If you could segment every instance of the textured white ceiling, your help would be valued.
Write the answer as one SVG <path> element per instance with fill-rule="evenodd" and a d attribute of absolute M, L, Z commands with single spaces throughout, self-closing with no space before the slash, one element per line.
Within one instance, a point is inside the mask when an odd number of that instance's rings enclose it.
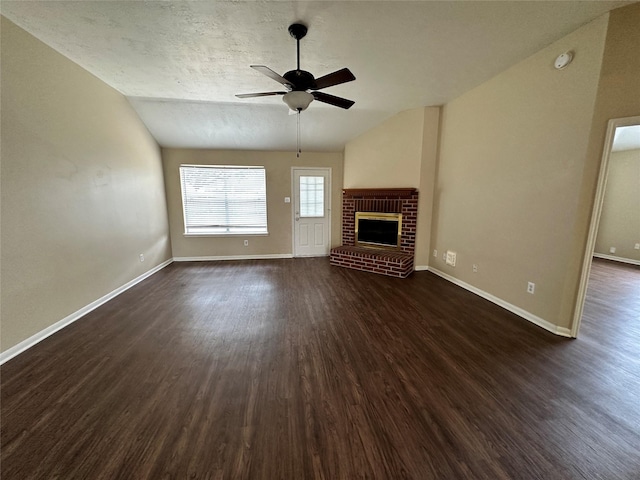
<path fill-rule="evenodd" d="M 303 149 L 340 151 L 346 142 L 401 110 L 446 103 L 607 11 L 630 2 L 617 1 L 314 1 L 201 1 L 197 2 L 85 1 L 2 1 L 0 8 L 3 15 L 127 96 L 135 109 L 161 146 L 174 147 L 295 150 L 295 116 L 289 116 L 280 96 L 238 100 L 233 94 L 281 90 L 281 85 L 248 67 L 252 64 L 264 64 L 281 74 L 296 67 L 295 41 L 288 35 L 287 26 L 299 20 L 309 26 L 309 32 L 301 42 L 301 67 L 318 77 L 344 67 L 350 68 L 358 80 L 323 90 L 356 101 L 349 111 L 314 101 L 301 117 Z"/>

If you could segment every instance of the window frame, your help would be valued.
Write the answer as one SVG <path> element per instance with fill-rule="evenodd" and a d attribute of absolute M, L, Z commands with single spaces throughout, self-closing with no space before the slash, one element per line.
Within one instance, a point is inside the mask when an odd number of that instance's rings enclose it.
<path fill-rule="evenodd" d="M 179 180 L 181 196 L 183 221 L 183 236 L 188 237 L 226 237 L 249 236 L 268 236 L 268 213 L 267 190 L 266 167 L 258 165 L 222 165 L 200 164 L 179 164 Z M 241 226 L 239 231 L 229 231 L 228 229 L 234 227 L 228 226 L 219 228 L 227 228 L 227 231 L 201 231 L 197 232 L 189 231 L 191 229 L 200 228 L 193 225 L 187 225 L 187 208 L 185 200 L 185 194 L 183 169 L 193 168 L 197 169 L 228 170 L 262 170 L 264 183 L 263 189 L 264 195 L 264 231 L 260 230 L 241 230 Z M 204 229 L 205 227 L 199 227 Z"/>

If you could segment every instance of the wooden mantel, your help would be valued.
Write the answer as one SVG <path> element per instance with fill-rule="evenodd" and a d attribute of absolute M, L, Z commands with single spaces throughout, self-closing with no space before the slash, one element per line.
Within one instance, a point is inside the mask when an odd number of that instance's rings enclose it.
<path fill-rule="evenodd" d="M 405 198 L 410 198 L 418 190 L 415 188 L 362 188 L 360 189 L 343 189 L 343 196 L 350 197 L 382 197 Z"/>

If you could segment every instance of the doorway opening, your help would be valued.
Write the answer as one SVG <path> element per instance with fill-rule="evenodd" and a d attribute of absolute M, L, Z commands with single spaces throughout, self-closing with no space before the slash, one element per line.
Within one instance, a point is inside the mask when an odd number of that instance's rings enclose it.
<path fill-rule="evenodd" d="M 583 316 L 585 302 L 594 254 L 598 257 L 616 261 L 622 264 L 640 264 L 635 262 L 634 258 L 640 259 L 634 252 L 640 252 L 640 245 L 635 245 L 640 239 L 631 239 L 628 234 L 619 232 L 613 235 L 626 239 L 614 241 L 624 245 L 620 248 L 616 245 L 610 245 L 613 241 L 610 233 L 603 234 L 600 230 L 611 164 L 612 160 L 617 162 L 619 156 L 628 156 L 628 154 L 618 154 L 618 152 L 634 152 L 630 156 L 640 155 L 640 116 L 636 116 L 609 120 L 593 206 L 593 207 L 577 300 L 571 333 L 571 337 L 577 337 Z M 621 211 L 620 207 L 604 208 L 604 211 L 613 210 L 615 214 L 623 213 L 622 218 L 605 219 L 609 229 L 616 229 L 615 224 L 621 224 L 620 228 L 624 230 L 629 225 L 625 225 L 624 214 L 627 210 L 630 215 L 637 211 L 637 207 L 629 205 L 626 210 Z M 640 185 L 630 185 L 631 191 L 637 195 L 640 190 Z M 630 176 L 629 181 L 639 181 L 639 177 Z M 617 187 L 611 185 L 611 190 Z"/>

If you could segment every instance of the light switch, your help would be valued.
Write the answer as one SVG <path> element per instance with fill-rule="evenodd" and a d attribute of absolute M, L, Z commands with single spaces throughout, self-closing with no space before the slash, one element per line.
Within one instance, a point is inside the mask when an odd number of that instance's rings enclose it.
<path fill-rule="evenodd" d="M 284 203 L 290 203 L 291 201 L 290 197 L 284 197 Z"/>

